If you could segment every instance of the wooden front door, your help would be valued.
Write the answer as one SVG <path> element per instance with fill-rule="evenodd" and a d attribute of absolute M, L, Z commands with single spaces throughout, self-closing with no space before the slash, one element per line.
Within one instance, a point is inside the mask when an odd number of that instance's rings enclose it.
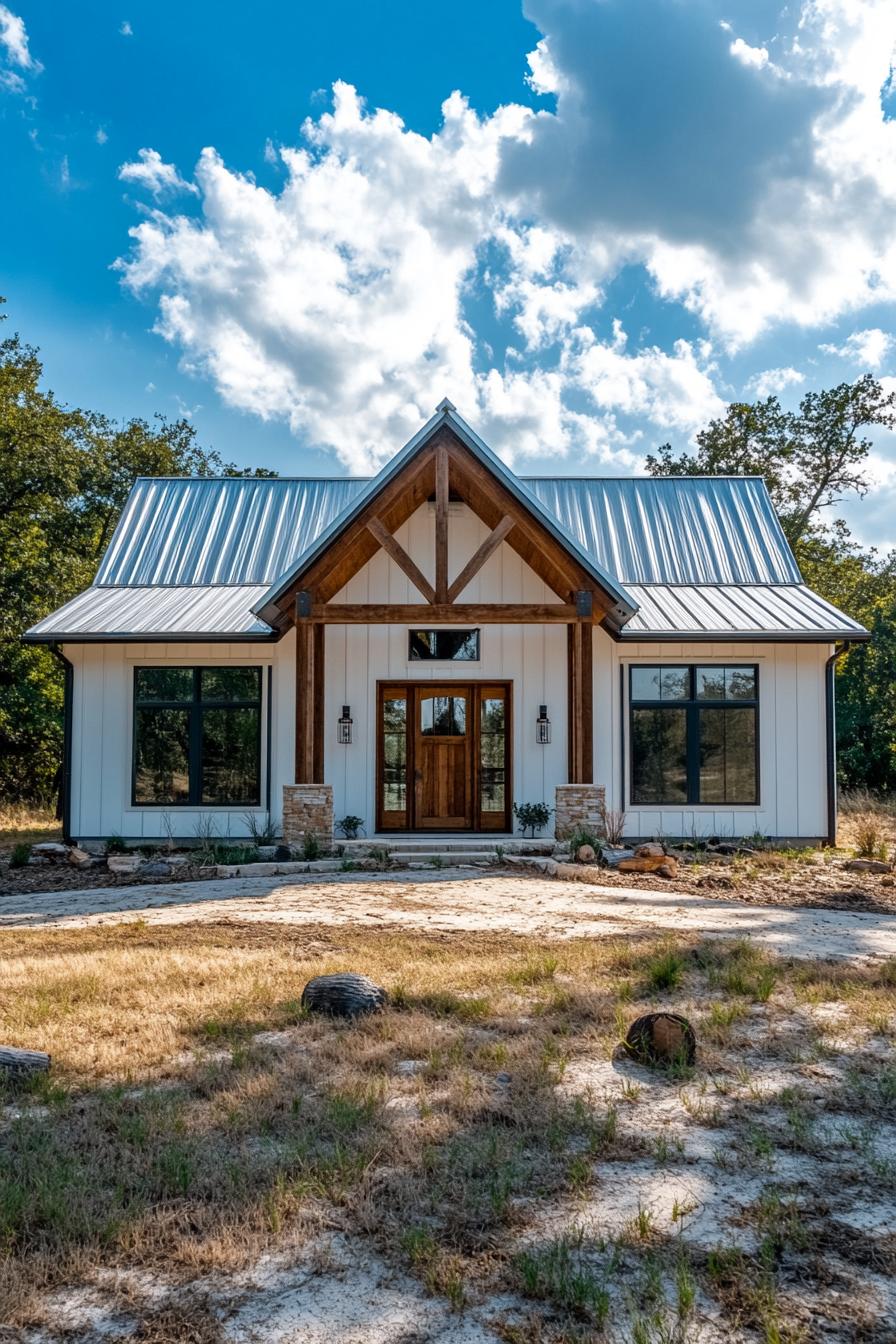
<path fill-rule="evenodd" d="M 378 700 L 377 786 L 377 829 L 416 830 L 510 830 L 510 686 L 505 683 L 381 683 Z"/>
<path fill-rule="evenodd" d="M 449 686 L 415 687 L 414 800 L 416 827 L 420 829 L 470 829 L 472 824 L 473 784 L 471 775 L 472 691 L 468 686 Z"/>

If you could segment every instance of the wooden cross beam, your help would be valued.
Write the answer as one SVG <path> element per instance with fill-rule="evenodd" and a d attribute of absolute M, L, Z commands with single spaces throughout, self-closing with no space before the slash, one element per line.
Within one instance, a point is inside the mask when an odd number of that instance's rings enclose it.
<path fill-rule="evenodd" d="M 385 527 L 378 518 L 371 518 L 367 523 L 367 529 L 378 543 L 403 571 L 427 602 L 432 603 L 436 602 L 436 591 L 422 573 L 413 560 L 395 538 Z"/>
<path fill-rule="evenodd" d="M 506 514 L 486 538 L 448 589 L 447 594 L 447 603 L 454 603 L 459 596 L 514 527 L 514 519 Z"/>

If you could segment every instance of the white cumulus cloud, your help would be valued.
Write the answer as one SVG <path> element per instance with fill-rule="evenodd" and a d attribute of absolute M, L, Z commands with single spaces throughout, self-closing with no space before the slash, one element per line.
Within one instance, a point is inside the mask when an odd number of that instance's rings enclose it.
<path fill-rule="evenodd" d="M 138 151 L 138 160 L 121 165 L 118 174 L 119 179 L 148 190 L 156 199 L 182 192 L 196 193 L 197 189 L 195 185 L 184 180 L 173 165 L 163 161 L 158 151 L 150 148 L 143 148 Z"/>
<path fill-rule="evenodd" d="M 765 370 L 754 375 L 747 384 L 748 389 L 757 397 L 761 399 L 784 392 L 789 387 L 804 383 L 806 377 L 801 372 L 791 367 L 782 367 Z"/>
<path fill-rule="evenodd" d="M 0 88 L 14 94 L 23 94 L 27 87 L 26 76 L 32 76 L 40 73 L 44 67 L 31 54 L 26 27 L 23 19 L 4 4 L 0 4 Z"/>
<path fill-rule="evenodd" d="M 824 344 L 818 347 L 825 353 L 844 358 L 867 370 L 879 370 L 896 344 L 893 335 L 879 328 L 870 328 L 853 332 L 842 345 Z"/>

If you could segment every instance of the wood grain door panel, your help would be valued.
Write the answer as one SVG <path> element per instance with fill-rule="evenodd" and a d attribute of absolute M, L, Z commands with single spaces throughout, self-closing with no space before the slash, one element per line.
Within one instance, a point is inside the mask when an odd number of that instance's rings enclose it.
<path fill-rule="evenodd" d="M 512 830 L 511 766 L 511 683 L 379 682 L 377 740 L 377 829 L 407 831 L 508 831 Z"/>
<path fill-rule="evenodd" d="M 473 796 L 471 762 L 471 739 L 473 731 L 472 704 L 472 687 L 465 685 L 431 685 L 416 687 L 414 760 L 415 774 L 415 826 L 422 829 L 469 829 L 472 824 Z"/>

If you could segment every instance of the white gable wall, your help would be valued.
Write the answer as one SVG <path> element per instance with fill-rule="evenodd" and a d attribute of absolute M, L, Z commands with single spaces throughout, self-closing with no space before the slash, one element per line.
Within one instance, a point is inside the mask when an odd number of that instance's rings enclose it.
<path fill-rule="evenodd" d="M 513 800 L 553 802 L 554 788 L 567 779 L 567 631 L 563 625 L 482 626 L 480 663 L 409 663 L 406 626 L 329 626 L 326 633 L 325 776 L 334 787 L 336 817 L 351 813 L 364 817 L 369 834 L 375 825 L 376 683 L 380 680 L 499 680 L 513 683 Z M 830 646 L 755 644 L 624 644 L 594 630 L 595 782 L 606 787 L 609 806 L 624 808 L 622 716 L 627 713 L 627 667 L 632 661 L 673 662 L 749 661 L 759 663 L 761 802 L 755 808 L 627 809 L 627 831 L 631 835 L 747 834 L 758 830 L 770 836 L 819 837 L 826 831 L 824 665 Z M 201 823 L 201 813 L 194 809 L 135 808 L 130 805 L 133 667 L 138 664 L 255 664 L 271 668 L 271 811 L 279 818 L 283 784 L 294 782 L 295 640 L 292 631 L 276 644 L 85 644 L 64 647 L 75 667 L 73 713 L 72 832 L 79 837 L 164 838 L 166 810 L 176 836 L 191 837 Z M 505 543 L 488 561 L 458 601 L 551 603 L 557 598 Z M 349 602 L 419 602 L 423 600 L 398 567 L 380 551 L 334 600 Z M 434 511 L 424 504 L 395 535 L 431 582 L 434 578 Z M 451 505 L 449 525 L 450 576 L 455 576 L 489 531 L 464 505 Z M 245 837 L 244 809 L 206 809 L 221 836 Z M 352 746 L 336 745 L 336 723 L 342 704 L 350 704 L 354 723 Z M 535 744 L 535 720 L 541 703 L 547 704 L 553 731 L 549 747 Z M 268 776 L 266 723 L 262 735 L 262 784 Z M 263 678 L 266 710 L 269 678 Z"/>

